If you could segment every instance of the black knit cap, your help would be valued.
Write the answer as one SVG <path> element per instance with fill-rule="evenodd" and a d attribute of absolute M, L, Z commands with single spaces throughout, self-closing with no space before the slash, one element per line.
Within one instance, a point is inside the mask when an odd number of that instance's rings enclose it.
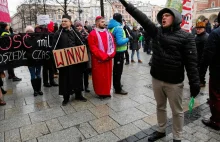
<path fill-rule="evenodd" d="M 121 14 L 120 13 L 116 13 L 113 15 L 113 19 L 120 23 L 122 23 L 122 21 L 123 19 Z"/>
<path fill-rule="evenodd" d="M 62 16 L 62 19 L 65 18 L 69 19 L 71 22 L 71 16 L 70 16 L 66 14 Z"/>

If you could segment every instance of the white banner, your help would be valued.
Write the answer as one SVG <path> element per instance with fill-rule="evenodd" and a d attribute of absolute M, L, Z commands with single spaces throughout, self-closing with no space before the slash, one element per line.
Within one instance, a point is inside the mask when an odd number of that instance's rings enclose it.
<path fill-rule="evenodd" d="M 194 0 L 182 0 L 182 6 L 183 4 L 182 11 L 182 19 L 181 28 L 186 31 L 189 32 L 191 32 L 192 28 L 192 23 L 193 17 L 192 19 L 193 13 L 193 8 L 194 10 L 193 4 L 194 6 Z"/>
<path fill-rule="evenodd" d="M 41 15 L 37 16 L 37 23 L 40 25 L 46 25 L 50 23 L 50 20 L 49 15 Z"/>

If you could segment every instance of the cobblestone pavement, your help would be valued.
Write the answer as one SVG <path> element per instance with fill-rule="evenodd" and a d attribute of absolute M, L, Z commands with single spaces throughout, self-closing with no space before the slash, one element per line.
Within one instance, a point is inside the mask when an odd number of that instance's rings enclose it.
<path fill-rule="evenodd" d="M 143 142 L 147 142 L 147 137 L 156 130 L 156 104 L 151 86 L 151 77 L 149 72 L 150 68 L 148 62 L 150 57 L 144 53 L 140 53 L 144 64 L 135 63 L 125 66 L 122 80 L 124 89 L 130 93 L 127 96 L 117 95 L 112 92 L 112 98 L 102 100 L 96 97 L 94 92 L 83 94 L 90 101 L 86 102 L 78 102 L 73 99 L 70 104 L 65 107 L 61 106 L 62 99 L 58 94 L 58 87 L 47 88 L 41 87 L 45 95 L 34 97 L 30 81 L 30 76 L 26 66 L 15 69 L 17 77 L 22 77 L 22 82 L 13 82 L 6 78 L 4 81 L 4 88 L 8 90 L 8 94 L 3 98 L 8 102 L 6 106 L 0 107 L 0 142 L 18 142 L 22 141 L 33 142 L 77 142 L 81 141 L 86 142 L 117 142 L 115 141 L 132 142 L 136 141 Z M 201 142 L 206 141 L 215 142 L 220 141 L 220 131 L 214 131 L 204 126 L 201 122 L 202 117 L 210 117 L 210 111 L 206 102 L 208 91 L 207 87 L 202 90 L 195 103 L 195 108 L 192 114 L 188 113 L 189 91 L 189 86 L 186 78 L 184 89 L 184 107 L 185 115 L 184 138 L 185 142 Z M 172 141 L 171 124 L 171 111 L 168 106 L 168 117 L 169 121 L 167 131 L 167 137 L 158 141 Z M 90 81 L 90 89 L 93 90 L 91 80 Z"/>

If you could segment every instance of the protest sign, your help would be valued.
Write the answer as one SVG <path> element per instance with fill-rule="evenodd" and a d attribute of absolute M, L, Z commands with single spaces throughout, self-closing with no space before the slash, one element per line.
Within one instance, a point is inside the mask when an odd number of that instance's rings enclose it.
<path fill-rule="evenodd" d="M 22 33 L 21 34 L 17 34 L 12 36 L 1 37 L 0 40 L 0 68 L 2 69 L 6 69 L 10 67 L 29 66 L 33 66 L 37 64 L 42 65 L 44 60 L 48 60 L 52 54 L 52 44 L 53 34 L 42 34 L 32 33 L 28 34 Z"/>
<path fill-rule="evenodd" d="M 8 8 L 8 4 L 7 0 L 0 0 L 0 22 L 7 22 L 8 24 L 11 20 L 10 21 L 10 16 Z"/>
<path fill-rule="evenodd" d="M 50 20 L 49 15 L 41 15 L 37 16 L 37 23 L 40 25 L 46 25 L 50 23 Z"/>
<path fill-rule="evenodd" d="M 57 50 L 53 50 L 53 54 L 56 66 L 58 68 L 64 67 L 72 65 L 81 63 L 86 62 L 89 60 L 88 57 L 87 50 L 86 46 L 82 45 L 83 46 L 79 46 L 67 48 Z"/>

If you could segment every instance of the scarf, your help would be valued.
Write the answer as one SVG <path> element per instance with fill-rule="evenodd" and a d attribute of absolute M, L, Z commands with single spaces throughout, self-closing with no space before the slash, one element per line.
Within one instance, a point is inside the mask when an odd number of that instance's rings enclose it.
<path fill-rule="evenodd" d="M 99 29 L 95 28 L 96 34 L 98 39 L 99 49 L 105 53 L 105 51 L 103 43 L 100 35 L 98 31 L 105 32 L 106 32 L 107 36 L 107 40 L 108 44 L 107 54 L 110 55 L 113 53 L 114 53 L 114 41 L 110 33 L 105 29 L 101 30 L 103 29 Z"/>

